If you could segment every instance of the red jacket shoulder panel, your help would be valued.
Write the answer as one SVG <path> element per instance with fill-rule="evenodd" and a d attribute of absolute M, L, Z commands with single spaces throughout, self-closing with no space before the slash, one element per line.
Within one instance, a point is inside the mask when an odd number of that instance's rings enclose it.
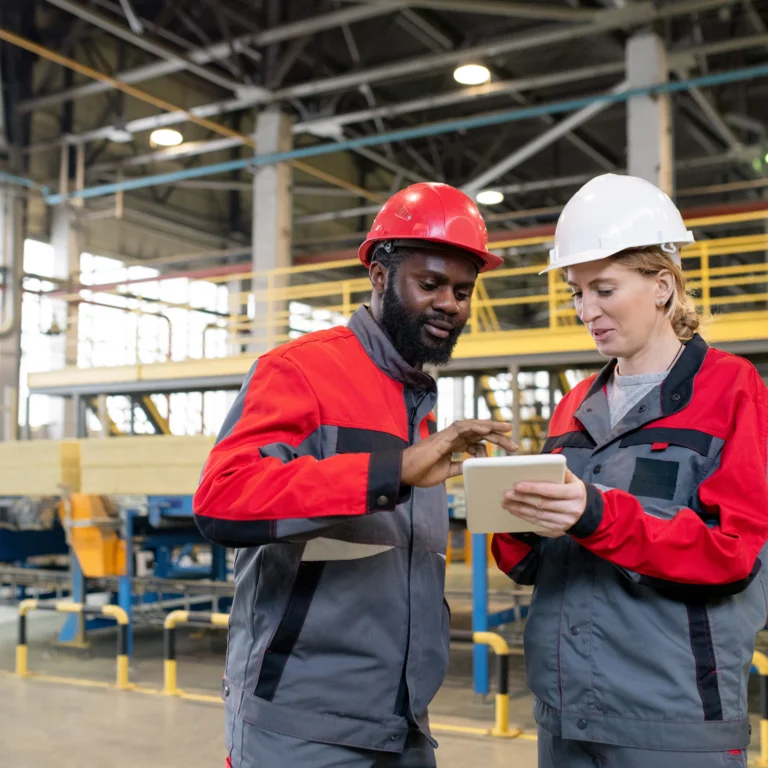
<path fill-rule="evenodd" d="M 593 374 L 580 382 L 562 398 L 555 409 L 550 422 L 548 433 L 550 437 L 556 437 L 581 428 L 575 418 L 575 414 L 587 395 L 598 374 Z"/>
<path fill-rule="evenodd" d="M 264 357 L 278 357 L 297 370 L 296 375 L 301 375 L 314 395 L 319 412 L 319 420 L 322 425 L 341 426 L 386 432 L 407 439 L 408 428 L 403 397 L 403 385 L 387 376 L 371 359 L 354 333 L 345 327 L 339 327 L 309 334 L 268 353 Z M 274 386 L 281 387 L 278 379 Z"/>

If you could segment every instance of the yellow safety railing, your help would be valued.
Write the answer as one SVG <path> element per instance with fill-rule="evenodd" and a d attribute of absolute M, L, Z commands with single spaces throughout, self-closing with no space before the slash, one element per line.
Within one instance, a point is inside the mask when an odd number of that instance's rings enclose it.
<path fill-rule="evenodd" d="M 182 692 L 177 688 L 177 664 L 175 650 L 175 631 L 177 626 L 181 624 L 192 624 L 198 626 L 211 626 L 228 629 L 229 615 L 224 613 L 197 612 L 182 610 L 176 610 L 167 615 L 164 622 L 164 681 L 163 692 L 167 695 L 178 695 Z"/>
<path fill-rule="evenodd" d="M 510 649 L 505 639 L 499 634 L 492 632 L 476 632 L 460 630 L 452 630 L 450 634 L 451 642 L 468 642 L 488 646 L 494 651 L 497 661 L 497 676 L 494 727 L 490 730 L 490 735 L 507 738 L 515 738 L 521 734 L 520 729 L 509 730 L 509 698 L 508 685 Z M 436 725 L 434 730 L 451 730 L 450 726 L 441 727 Z"/>
<path fill-rule="evenodd" d="M 218 327 L 228 330 L 229 340 L 238 343 L 258 342 L 273 347 L 290 339 L 291 321 L 296 325 L 297 312 L 290 309 L 292 301 L 304 305 L 311 311 L 324 313 L 329 326 L 345 322 L 357 306 L 370 295 L 370 282 L 361 265 L 355 259 L 327 263 L 283 268 L 266 273 L 252 273 L 254 290 L 241 296 L 241 305 L 256 307 L 255 317 L 240 315 L 221 320 Z M 524 266 L 504 267 L 482 275 L 478 281 L 466 333 L 472 336 L 520 330 L 565 328 L 578 323 L 569 290 L 557 270 L 539 276 L 547 261 L 545 246 L 549 245 L 551 237 L 504 240 L 491 245 L 497 251 L 527 249 L 520 257 L 529 263 Z M 701 241 L 685 248 L 682 253 L 683 263 L 690 288 L 704 318 L 727 315 L 753 316 L 757 311 L 768 320 L 768 258 L 759 259 L 749 254 L 768 253 L 768 232 Z M 734 220 L 738 222 L 768 218 L 767 211 L 695 220 L 688 225 L 715 223 Z M 214 282 L 231 282 L 232 275 L 210 278 Z M 728 256 L 742 257 L 744 263 L 728 264 Z"/>
<path fill-rule="evenodd" d="M 63 601 L 52 602 L 27 599 L 20 603 L 18 609 L 18 639 L 16 649 L 16 665 L 15 672 L 20 677 L 29 677 L 28 664 L 28 652 L 26 626 L 27 614 L 33 610 L 43 610 L 78 614 L 98 614 L 112 618 L 118 623 L 118 633 L 116 663 L 116 686 L 121 689 L 126 689 L 130 688 L 128 677 L 129 668 L 127 651 L 129 618 L 126 612 L 118 606 L 113 605 L 95 606 L 89 606 L 82 603 Z M 82 681 L 65 678 L 56 678 L 60 682 L 80 682 Z"/>
<path fill-rule="evenodd" d="M 250 282 L 250 291 L 229 294 L 231 311 L 211 320 L 202 331 L 202 345 L 188 345 L 203 349 L 203 358 L 213 353 L 204 342 L 214 332 L 249 355 L 272 348 L 306 331 L 345 323 L 360 303 L 369 299 L 371 286 L 365 269 L 356 258 L 258 271 L 249 270 L 202 278 L 209 283 L 231 285 L 240 281 Z M 568 288 L 557 270 L 540 275 L 547 261 L 552 235 L 491 242 L 491 249 L 506 256 L 505 266 L 480 276 L 463 340 L 480 357 L 542 351 L 572 350 L 578 322 Z M 764 336 L 768 315 L 768 232 L 754 232 L 768 223 L 768 209 L 737 214 L 690 219 L 685 223 L 693 229 L 723 225 L 751 228 L 752 233 L 699 241 L 685 248 L 682 254 L 684 269 L 704 319 L 717 322 L 733 321 L 727 328 L 727 341 Z M 159 307 L 195 309 L 189 302 L 151 301 L 155 313 Z M 131 289 L 130 282 L 125 286 L 101 289 L 100 293 L 118 293 Z M 79 291 L 56 297 L 63 300 L 82 298 Z"/>

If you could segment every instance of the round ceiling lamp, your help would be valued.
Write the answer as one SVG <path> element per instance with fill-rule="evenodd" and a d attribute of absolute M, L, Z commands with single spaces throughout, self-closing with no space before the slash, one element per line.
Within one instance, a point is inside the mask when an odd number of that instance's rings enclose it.
<path fill-rule="evenodd" d="M 482 205 L 495 205 L 501 203 L 504 199 L 503 193 L 497 190 L 487 189 L 479 192 L 476 197 L 477 202 Z"/>
<path fill-rule="evenodd" d="M 459 83 L 463 85 L 479 85 L 487 82 L 491 79 L 491 75 L 489 69 L 483 65 L 475 64 L 465 64 L 455 69 L 454 74 L 454 79 Z"/>
<path fill-rule="evenodd" d="M 169 128 L 162 128 L 152 131 L 150 137 L 150 145 L 162 147 L 171 147 L 180 145 L 183 141 L 183 136 L 179 131 Z"/>

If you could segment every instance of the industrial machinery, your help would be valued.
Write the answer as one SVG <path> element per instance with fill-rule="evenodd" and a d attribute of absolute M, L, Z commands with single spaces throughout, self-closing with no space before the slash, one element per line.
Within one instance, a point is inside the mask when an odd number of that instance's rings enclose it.
<path fill-rule="evenodd" d="M 0 561 L 10 564 L 0 568 L 0 583 L 14 584 L 14 597 L 23 597 L 27 585 L 33 582 L 18 570 L 28 566 L 43 590 L 56 587 L 57 595 L 67 591 L 77 603 L 98 592 L 99 599 L 119 605 L 129 616 L 128 649 L 131 653 L 133 624 L 137 621 L 162 622 L 166 611 L 181 607 L 225 609 L 232 590 L 227 580 L 227 563 L 225 549 L 205 544 L 193 521 L 192 497 L 201 468 L 213 443 L 210 437 L 174 437 L 158 435 L 69 441 L 34 441 L 0 444 L 0 493 L 10 492 L 6 498 L 0 497 Z M 59 641 L 78 644 L 85 642 L 87 630 L 109 624 L 102 617 L 69 614 Z M 69 555 L 67 587 L 63 588 L 59 578 L 46 578 L 31 558 L 39 555 Z"/>

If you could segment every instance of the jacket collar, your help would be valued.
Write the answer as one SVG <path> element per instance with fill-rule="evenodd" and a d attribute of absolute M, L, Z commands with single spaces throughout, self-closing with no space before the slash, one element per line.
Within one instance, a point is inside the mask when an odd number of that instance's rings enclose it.
<path fill-rule="evenodd" d="M 696 334 L 685 345 L 681 355 L 661 385 L 660 397 L 650 392 L 631 413 L 626 415 L 612 430 L 604 389 L 618 364 L 616 359 L 610 360 L 597 376 L 576 412 L 575 416 L 592 436 L 599 446 L 608 442 L 651 421 L 672 415 L 686 407 L 691 401 L 693 394 L 695 377 L 701 368 L 709 347 L 700 335 Z"/>
<path fill-rule="evenodd" d="M 436 384 L 434 379 L 424 372 L 414 368 L 404 360 L 385 333 L 372 317 L 367 306 L 361 305 L 354 313 L 348 322 L 347 326 L 355 335 L 373 362 L 389 377 L 404 384 L 411 389 L 429 391 L 436 391 Z"/>
<path fill-rule="evenodd" d="M 668 416 L 680 410 L 689 404 L 693 393 L 693 380 L 700 370 L 709 347 L 699 334 L 695 334 L 685 345 L 682 353 L 661 386 L 662 400 L 662 416 Z M 617 365 L 617 359 L 612 359 L 601 371 L 591 386 L 585 400 L 589 398 L 604 388 L 612 375 Z"/>

